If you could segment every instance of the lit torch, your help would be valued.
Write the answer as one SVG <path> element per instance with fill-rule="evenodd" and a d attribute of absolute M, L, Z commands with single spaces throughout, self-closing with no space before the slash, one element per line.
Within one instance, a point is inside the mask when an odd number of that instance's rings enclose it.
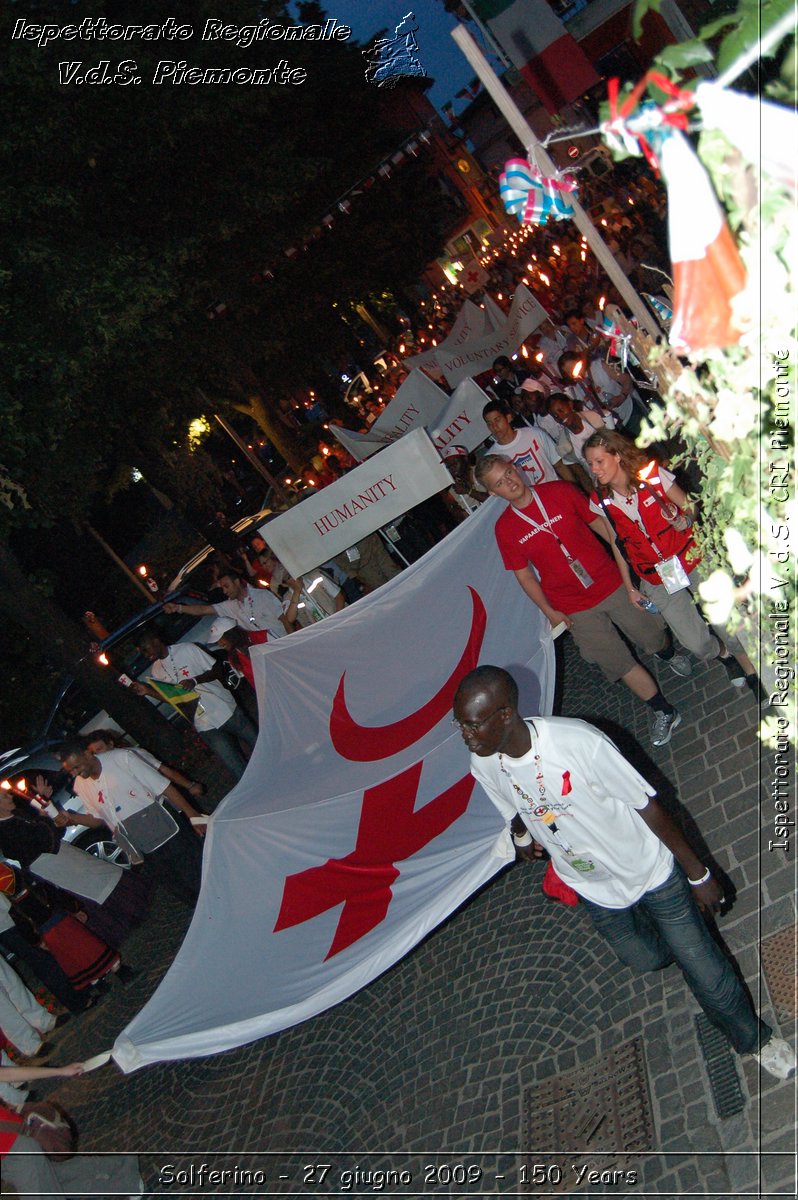
<path fill-rule="evenodd" d="M 655 497 L 666 520 L 672 522 L 678 518 L 679 510 L 676 505 L 662 498 L 652 485 L 661 483 L 656 461 L 652 460 L 639 470 L 638 475 L 641 485 Z"/>

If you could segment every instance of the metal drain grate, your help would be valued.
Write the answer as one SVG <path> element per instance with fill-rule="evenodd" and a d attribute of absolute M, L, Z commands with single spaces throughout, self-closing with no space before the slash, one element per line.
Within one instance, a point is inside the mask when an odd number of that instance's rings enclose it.
<path fill-rule="evenodd" d="M 695 1017 L 699 1042 L 708 1072 L 713 1100 L 718 1117 L 722 1119 L 730 1117 L 742 1111 L 745 1106 L 745 1100 L 741 1087 L 734 1056 L 727 1040 L 709 1021 L 702 1012 Z"/>
<path fill-rule="evenodd" d="M 761 947 L 761 961 L 771 999 L 780 1020 L 787 1020 L 798 1015 L 796 989 L 798 970 L 798 961 L 796 953 L 796 938 L 798 934 L 798 926 L 793 925 L 763 940 Z"/>
<path fill-rule="evenodd" d="M 584 1066 L 558 1074 L 544 1084 L 524 1090 L 522 1144 L 529 1154 L 546 1154 L 548 1164 L 561 1169 L 548 1177 L 547 1190 L 554 1195 L 571 1191 L 578 1185 L 577 1167 L 602 1170 L 628 1168 L 631 1164 L 627 1155 L 653 1153 L 654 1129 L 642 1038 L 634 1038 Z M 525 1157 L 519 1156 L 519 1177 L 524 1183 L 532 1184 L 520 1167 Z M 528 1191 L 540 1193 L 540 1182 L 536 1187 L 529 1186 Z"/>

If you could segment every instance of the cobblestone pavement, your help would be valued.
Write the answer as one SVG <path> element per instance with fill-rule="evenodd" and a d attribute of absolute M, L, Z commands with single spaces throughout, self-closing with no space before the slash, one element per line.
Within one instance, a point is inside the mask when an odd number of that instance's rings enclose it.
<path fill-rule="evenodd" d="M 125 1077 L 111 1067 L 51 1089 L 81 1123 L 84 1150 L 139 1150 L 145 1183 L 154 1195 L 375 1192 L 362 1173 L 382 1170 L 409 1171 L 384 1189 L 391 1194 L 663 1195 L 794 1195 L 795 1085 L 760 1076 L 755 1061 L 731 1057 L 742 1091 L 742 1111 L 719 1118 L 696 1032 L 696 1006 L 676 967 L 639 979 L 610 956 L 579 908 L 565 908 L 542 897 L 537 869 L 520 866 L 504 872 L 395 967 L 349 1000 L 298 1027 L 220 1056 L 158 1065 Z M 757 707 L 748 689 L 734 690 L 719 665 L 697 668 L 693 679 L 681 680 L 659 667 L 663 688 L 684 716 L 668 747 L 650 748 L 647 711 L 621 686 L 609 686 L 566 645 L 562 712 L 592 720 L 612 735 L 668 800 L 678 795 L 687 827 L 736 889 L 736 899 L 719 924 L 765 1019 L 792 1037 L 789 1015 L 775 1010 L 760 970 L 760 940 L 795 925 L 792 857 L 767 848 L 773 835 L 772 760 L 758 752 Z M 140 974 L 91 1014 L 70 1022 L 57 1035 L 56 1061 L 70 1061 L 106 1048 L 154 989 L 179 945 L 189 914 L 160 894 L 146 925 L 129 940 L 126 956 Z M 619 1104 L 589 1080 L 580 1090 L 581 1116 L 565 1120 L 573 1139 L 552 1143 L 548 1110 L 556 1082 L 578 1065 L 607 1066 L 609 1054 L 635 1038 L 644 1057 L 641 1077 L 622 1084 Z M 262 1171 L 265 1183 L 199 1184 L 195 1170 L 200 1163 Z M 588 1182 L 587 1169 L 618 1169 L 615 1183 Z M 193 1182 L 160 1174 L 169 1163 L 185 1171 L 194 1163 Z M 351 1183 L 343 1171 L 357 1167 L 362 1181 Z"/>

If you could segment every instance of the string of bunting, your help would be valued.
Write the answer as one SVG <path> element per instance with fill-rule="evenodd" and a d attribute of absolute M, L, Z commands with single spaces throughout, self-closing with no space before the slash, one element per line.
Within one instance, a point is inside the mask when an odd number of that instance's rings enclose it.
<path fill-rule="evenodd" d="M 339 217 L 349 215 L 355 201 L 378 182 L 389 178 L 395 169 L 407 162 L 409 158 L 416 158 L 421 148 L 430 144 L 433 137 L 427 128 L 408 138 L 374 169 L 360 179 L 337 198 L 322 217 L 297 241 L 283 250 L 283 256 L 289 260 L 295 259 L 327 230 L 331 229 Z M 252 283 L 274 280 L 275 263 L 253 274 Z"/>

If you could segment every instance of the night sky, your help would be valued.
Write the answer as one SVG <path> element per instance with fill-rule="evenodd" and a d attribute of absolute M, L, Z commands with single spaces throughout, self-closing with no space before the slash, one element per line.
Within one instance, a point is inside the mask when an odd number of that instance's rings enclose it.
<path fill-rule="evenodd" d="M 450 36 L 450 31 L 458 24 L 454 17 L 446 12 L 440 0 L 325 0 L 324 5 L 330 16 L 351 26 L 355 38 L 364 45 L 380 29 L 393 30 L 408 12 L 414 12 L 419 28 L 417 39 L 419 47 L 418 56 L 427 74 L 436 81 L 428 94 L 432 102 L 439 109 L 474 77 L 474 72 Z"/>

